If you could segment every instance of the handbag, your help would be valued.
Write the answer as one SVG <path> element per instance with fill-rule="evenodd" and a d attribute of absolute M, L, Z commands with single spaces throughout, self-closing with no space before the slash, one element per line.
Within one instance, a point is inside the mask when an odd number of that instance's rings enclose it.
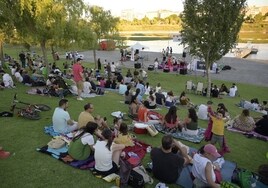
<path fill-rule="evenodd" d="M 64 145 L 65 147 L 65 141 L 60 138 L 61 137 L 55 137 L 57 138 L 53 138 L 48 144 L 47 143 L 48 147 L 55 149 L 58 149 L 63 147 Z"/>
<path fill-rule="evenodd" d="M 146 128 L 150 135 L 154 137 L 155 136 L 159 133 L 158 132 L 155 128 L 154 125 L 148 125 Z"/>
<path fill-rule="evenodd" d="M 146 170 L 143 165 L 139 165 L 141 166 L 138 166 L 132 169 L 143 176 L 144 182 L 145 183 L 153 184 L 153 180 L 148 174 Z"/>

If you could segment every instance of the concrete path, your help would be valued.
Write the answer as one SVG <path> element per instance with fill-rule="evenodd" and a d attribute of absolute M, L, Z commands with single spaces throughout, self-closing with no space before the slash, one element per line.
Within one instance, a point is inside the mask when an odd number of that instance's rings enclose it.
<path fill-rule="evenodd" d="M 252 60 L 243 59 L 235 58 L 225 57 L 218 61 L 224 65 L 228 65 L 233 68 L 230 70 L 222 71 L 218 74 L 212 74 L 212 79 L 230 81 L 238 83 L 246 83 L 268 87 L 268 61 Z M 96 51 L 97 58 L 100 58 L 103 63 L 105 59 L 109 62 L 119 62 L 120 57 L 120 53 L 117 49 L 116 51 Z M 157 58 L 160 60 L 162 59 L 162 54 L 157 52 L 142 52 L 144 57 L 143 63 L 146 70 L 149 65 L 154 63 L 154 59 Z M 85 52 L 81 52 L 84 56 L 85 61 L 93 62 L 93 51 L 87 51 Z M 134 62 L 128 61 L 123 63 L 123 66 L 131 68 L 135 67 L 134 66 Z M 203 73 L 201 72 L 193 72 L 190 74 L 194 74 L 202 77 Z M 172 54 L 178 58 L 181 58 L 181 54 Z M 187 62 L 191 62 L 191 60 L 188 56 L 186 59 Z"/>

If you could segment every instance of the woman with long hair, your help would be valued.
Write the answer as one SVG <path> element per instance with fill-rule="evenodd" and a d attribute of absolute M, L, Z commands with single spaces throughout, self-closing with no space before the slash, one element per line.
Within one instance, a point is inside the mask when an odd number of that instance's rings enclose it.
<path fill-rule="evenodd" d="M 177 115 L 177 107 L 175 106 L 171 106 L 169 109 L 169 110 L 165 116 L 163 120 L 163 124 L 165 128 L 169 129 L 173 129 L 176 130 L 179 124 L 179 119 Z"/>
<path fill-rule="evenodd" d="M 255 123 L 254 119 L 250 116 L 249 111 L 248 109 L 244 109 L 240 115 L 236 116 L 233 120 L 231 124 L 232 127 L 241 131 L 248 132 L 253 131 L 255 127 Z"/>
<path fill-rule="evenodd" d="M 117 144 L 113 143 L 113 139 L 112 132 L 111 130 L 107 128 L 102 131 L 103 140 L 98 140 L 94 146 L 95 150 L 94 154 L 95 162 L 95 170 L 98 175 L 107 176 L 110 174 L 115 173 L 119 170 L 118 169 L 119 158 L 122 151 L 125 147 L 123 144 Z"/>
<path fill-rule="evenodd" d="M 68 151 L 69 155 L 76 160 L 84 160 L 88 158 L 89 156 L 93 154 L 94 148 L 93 146 L 95 142 L 93 136 L 98 127 L 97 123 L 93 122 L 88 122 L 86 126 L 81 128 L 71 142 Z"/>
<path fill-rule="evenodd" d="M 182 133 L 184 133 L 190 135 L 197 135 L 198 133 L 198 118 L 196 112 L 194 108 L 190 108 L 189 110 L 188 108 L 188 115 L 185 119 L 183 123 Z"/>

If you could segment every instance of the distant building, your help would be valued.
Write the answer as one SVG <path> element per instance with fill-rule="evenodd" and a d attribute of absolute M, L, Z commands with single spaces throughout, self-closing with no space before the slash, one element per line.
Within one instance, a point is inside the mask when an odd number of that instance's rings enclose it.
<path fill-rule="evenodd" d="M 150 19 L 150 20 L 156 18 L 154 17 L 159 18 L 159 12 L 157 11 L 153 11 L 151 12 L 146 12 L 145 15 L 146 17 Z"/>
<path fill-rule="evenodd" d="M 131 21 L 135 18 L 135 14 L 133 9 L 126 9 L 121 11 L 121 15 L 120 18 L 126 20 Z"/>

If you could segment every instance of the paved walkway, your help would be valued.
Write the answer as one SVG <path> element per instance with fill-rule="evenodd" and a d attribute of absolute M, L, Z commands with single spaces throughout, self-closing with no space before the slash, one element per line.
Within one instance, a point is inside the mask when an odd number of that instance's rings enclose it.
<path fill-rule="evenodd" d="M 243 59 L 235 58 L 225 57 L 218 61 L 224 65 L 228 65 L 232 67 L 232 70 L 221 71 L 220 74 L 211 74 L 212 78 L 213 79 L 230 81 L 238 83 L 246 83 L 268 87 L 268 61 L 252 60 Z M 109 62 L 119 62 L 120 56 L 120 52 L 116 50 L 117 51 L 97 51 L 96 54 L 97 58 L 100 58 L 103 63 L 105 59 Z M 143 52 L 143 56 L 145 57 L 143 61 L 144 66 L 147 70 L 148 65 L 153 64 L 155 58 L 162 59 L 161 53 L 155 52 Z M 93 51 L 87 51 L 80 54 L 83 54 L 86 61 L 93 62 Z M 123 66 L 133 68 L 134 66 L 134 62 L 128 61 L 123 63 Z M 190 73 L 196 75 L 201 76 L 204 74 L 201 72 L 194 72 Z M 177 57 L 181 57 L 181 54 L 172 54 Z M 191 62 L 189 57 L 185 59 L 187 62 Z"/>

